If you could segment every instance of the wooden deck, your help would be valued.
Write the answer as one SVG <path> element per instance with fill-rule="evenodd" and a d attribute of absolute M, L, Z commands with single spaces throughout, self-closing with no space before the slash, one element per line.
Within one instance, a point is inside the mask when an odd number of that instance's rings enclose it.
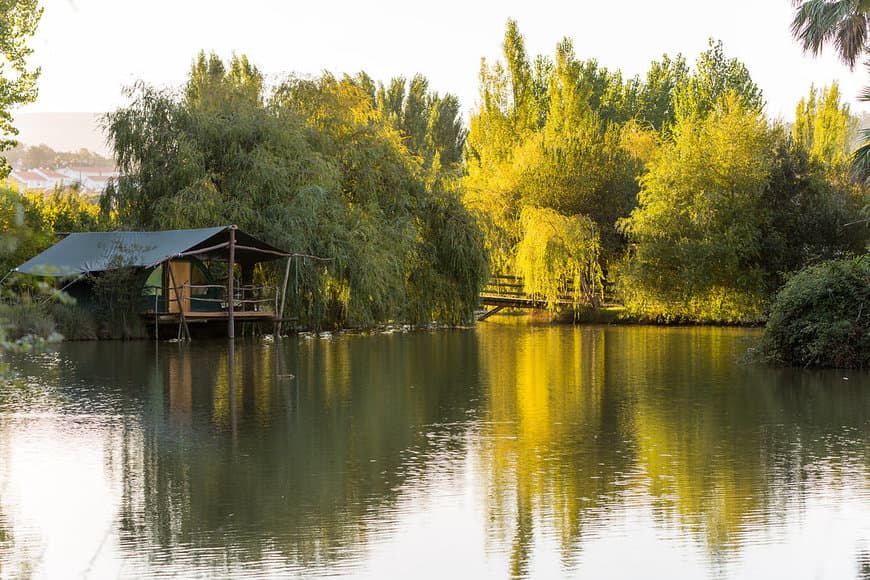
<path fill-rule="evenodd" d="M 212 311 L 210 312 L 184 312 L 184 318 L 188 323 L 202 321 L 212 321 L 219 320 L 226 321 L 229 317 L 229 313 L 225 311 Z M 234 311 L 234 319 L 240 321 L 250 321 L 254 320 L 267 321 L 276 321 L 276 316 L 275 312 L 267 311 Z M 142 314 L 146 321 L 152 324 L 155 322 L 155 317 L 158 323 L 165 324 L 173 323 L 177 324 L 181 322 L 181 313 L 161 313 L 147 312 Z"/>
<path fill-rule="evenodd" d="M 181 313 L 147 312 L 141 314 L 147 331 L 152 338 L 163 339 L 176 338 L 180 340 L 191 340 L 193 336 L 207 338 L 229 337 L 229 313 L 225 311 L 200 312 L 190 311 L 184 313 L 183 318 Z M 270 333 L 276 331 L 282 323 L 292 321 L 288 319 L 281 320 L 274 311 L 237 311 L 233 313 L 233 337 L 236 329 L 241 329 L 242 334 L 265 332 Z"/>

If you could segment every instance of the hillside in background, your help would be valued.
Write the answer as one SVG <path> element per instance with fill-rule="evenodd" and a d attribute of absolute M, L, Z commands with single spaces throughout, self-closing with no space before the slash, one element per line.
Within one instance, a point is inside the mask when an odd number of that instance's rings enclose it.
<path fill-rule="evenodd" d="M 78 151 L 83 148 L 105 157 L 111 157 L 111 150 L 106 141 L 106 136 L 98 124 L 102 113 L 19 113 L 14 115 L 14 124 L 19 130 L 18 140 L 21 145 L 35 146 L 44 144 L 57 151 Z"/>

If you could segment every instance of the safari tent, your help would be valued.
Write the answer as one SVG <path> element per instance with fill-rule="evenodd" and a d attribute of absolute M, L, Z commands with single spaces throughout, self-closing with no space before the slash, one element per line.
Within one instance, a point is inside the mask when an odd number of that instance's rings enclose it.
<path fill-rule="evenodd" d="M 235 225 L 208 228 L 147 232 L 122 231 L 70 234 L 43 252 L 16 268 L 15 272 L 73 280 L 67 284 L 69 294 L 85 303 L 90 302 L 93 285 L 88 283 L 89 278 L 120 268 L 132 268 L 141 271 L 142 287 L 140 314 L 157 329 L 160 324 L 177 324 L 179 335 L 190 336 L 189 323 L 225 321 L 229 337 L 235 336 L 235 321 L 280 321 L 285 297 L 290 258 L 295 255 L 276 248 L 241 231 Z M 272 287 L 254 283 L 254 271 L 257 264 L 287 258 L 282 288 Z"/>

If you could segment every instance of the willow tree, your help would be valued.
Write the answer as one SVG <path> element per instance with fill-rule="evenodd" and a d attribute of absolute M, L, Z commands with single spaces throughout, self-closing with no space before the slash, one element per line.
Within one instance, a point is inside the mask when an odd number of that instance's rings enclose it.
<path fill-rule="evenodd" d="M 517 273 L 523 277 L 524 289 L 527 294 L 542 296 L 553 309 L 569 294 L 575 306 L 584 303 L 597 309 L 601 304 L 603 295 L 603 274 L 600 263 L 601 247 L 596 225 L 591 219 L 583 215 L 566 216 L 554 210 L 545 208 L 525 207 L 522 212 L 521 219 L 523 236 L 518 246 L 516 259 Z"/>
<path fill-rule="evenodd" d="M 437 186 L 439 175 L 426 175 L 419 157 L 411 153 L 397 130 L 377 110 L 369 95 L 351 79 L 339 80 L 329 75 L 313 80 L 288 79 L 265 95 L 261 73 L 242 56 L 232 58 L 227 67 L 218 57 L 199 54 L 181 95 L 140 85 L 132 90 L 132 104 L 107 116 L 107 124 L 115 145 L 115 156 L 124 175 L 102 197 L 104 210 L 115 213 L 126 226 L 151 229 L 198 227 L 231 222 L 277 246 L 297 252 L 333 258 L 327 265 L 298 265 L 290 306 L 304 324 L 370 325 L 391 320 L 429 322 L 435 317 L 452 321 L 467 320 L 472 315 L 473 299 L 485 278 L 485 260 L 476 223 L 458 202 L 456 190 Z M 423 292 L 415 280 L 438 280 L 443 289 L 436 293 Z M 429 242 L 446 237 L 444 243 L 435 243 L 437 257 L 431 258 Z M 411 276 L 423 268 L 427 275 Z"/>

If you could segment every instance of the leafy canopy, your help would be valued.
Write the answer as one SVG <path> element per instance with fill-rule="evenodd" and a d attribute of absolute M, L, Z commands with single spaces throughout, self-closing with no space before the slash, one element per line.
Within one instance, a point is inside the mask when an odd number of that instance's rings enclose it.
<path fill-rule="evenodd" d="M 131 90 L 132 104 L 107 116 L 106 122 L 115 144 L 115 156 L 124 176 L 103 195 L 103 208 L 131 227 L 156 229 L 233 223 L 278 247 L 333 259 L 326 265 L 296 264 L 289 307 L 305 325 L 368 325 L 393 320 L 428 322 L 435 318 L 453 322 L 469 320 L 486 273 L 486 259 L 477 224 L 458 201 L 454 163 L 447 145 L 461 138 L 461 133 L 445 130 L 448 137 L 443 143 L 434 138 L 441 113 L 450 116 L 449 100 L 428 93 L 422 76 L 411 83 L 416 105 L 402 97 L 397 110 L 403 114 L 393 120 L 379 110 L 373 82 L 364 74 L 338 79 L 328 74 L 316 79 L 288 78 L 267 94 L 261 73 L 243 56 L 234 56 L 227 65 L 214 55 L 199 54 L 181 95 L 140 85 Z M 410 121 L 425 121 L 425 131 Z M 420 139 L 405 131 L 423 131 Z"/>
<path fill-rule="evenodd" d="M 22 104 L 33 102 L 37 96 L 36 81 L 40 72 L 39 68 L 29 69 L 26 61 L 33 51 L 26 43 L 34 34 L 42 14 L 42 9 L 36 0 L 0 0 L 0 153 L 16 144 L 13 138 L 18 133 L 12 122 L 11 109 Z M 6 178 L 10 169 L 4 158 L 0 158 L 0 178 Z"/>

